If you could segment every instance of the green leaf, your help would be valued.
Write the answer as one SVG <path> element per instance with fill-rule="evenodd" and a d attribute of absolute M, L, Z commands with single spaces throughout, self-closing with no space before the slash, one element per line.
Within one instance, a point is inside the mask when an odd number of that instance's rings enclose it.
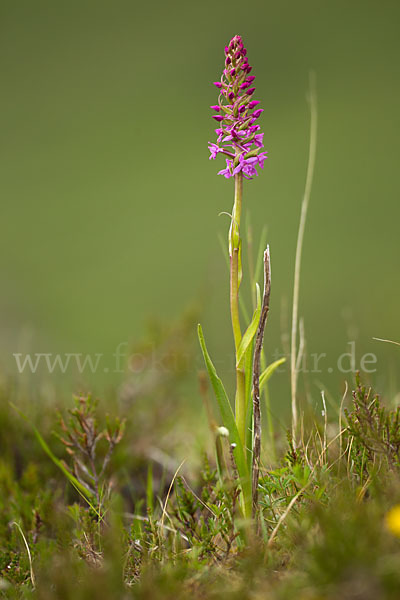
<path fill-rule="evenodd" d="M 246 448 L 246 455 L 248 463 L 248 469 L 251 473 L 253 450 L 253 413 L 252 390 L 253 361 L 254 345 L 254 339 L 249 346 L 245 354 L 244 361 L 246 388 L 246 440 L 245 444 Z"/>
<path fill-rule="evenodd" d="M 260 290 L 258 284 L 256 284 L 257 296 L 257 305 L 255 310 L 253 316 L 252 320 L 244 334 L 238 348 L 236 359 L 236 367 L 238 368 L 241 363 L 244 356 L 246 352 L 253 340 L 256 334 L 260 319 L 261 309 L 261 299 Z"/>
<path fill-rule="evenodd" d="M 216 398 L 220 411 L 223 423 L 223 424 L 229 431 L 232 437 L 232 441 L 236 442 L 235 438 L 235 429 L 238 437 L 238 434 L 235 419 L 229 400 L 222 382 L 218 375 L 209 355 L 205 343 L 204 336 L 200 323 L 198 326 L 198 335 L 201 348 L 208 373 Z"/>
<path fill-rule="evenodd" d="M 285 361 L 286 363 L 286 358 L 284 357 L 277 360 L 268 366 L 263 372 L 260 376 L 259 382 L 260 392 L 265 384 L 267 383 L 270 378 L 280 365 L 282 365 Z"/>
<path fill-rule="evenodd" d="M 205 363 L 214 392 L 219 408 L 224 426 L 228 429 L 230 442 L 235 444 L 233 453 L 241 482 L 243 492 L 245 517 L 251 517 L 252 503 L 251 481 L 250 479 L 243 447 L 236 424 L 235 418 L 229 400 L 222 382 L 218 375 L 209 355 L 207 350 L 201 325 L 199 323 L 198 328 L 198 336 Z"/>

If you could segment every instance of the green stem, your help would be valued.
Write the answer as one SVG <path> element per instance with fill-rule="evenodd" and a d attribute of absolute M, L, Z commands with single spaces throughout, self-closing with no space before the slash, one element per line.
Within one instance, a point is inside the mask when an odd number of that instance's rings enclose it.
<path fill-rule="evenodd" d="M 239 303 L 239 289 L 241 278 L 241 249 L 240 226 L 242 206 L 242 199 L 243 181 L 242 172 L 235 176 L 235 196 L 231 226 L 229 234 L 230 268 L 230 302 L 232 326 L 235 346 L 236 355 L 242 338 L 240 322 Z M 243 447 L 245 447 L 246 429 L 246 396 L 245 373 L 243 367 L 236 369 L 236 385 L 235 410 L 236 422 Z"/>
<path fill-rule="evenodd" d="M 247 225 L 247 251 L 248 257 L 249 277 L 251 288 L 251 295 L 253 311 L 255 310 L 256 306 L 256 284 L 254 264 L 253 249 L 253 235 L 252 228 L 249 217 L 247 217 L 248 222 Z"/>
<path fill-rule="evenodd" d="M 241 244 L 240 235 L 240 225 L 242 205 L 242 174 L 235 175 L 235 196 L 229 238 L 230 270 L 230 302 L 232 326 L 235 344 L 235 350 L 237 351 L 242 337 L 240 323 L 239 309 L 240 263 Z"/>

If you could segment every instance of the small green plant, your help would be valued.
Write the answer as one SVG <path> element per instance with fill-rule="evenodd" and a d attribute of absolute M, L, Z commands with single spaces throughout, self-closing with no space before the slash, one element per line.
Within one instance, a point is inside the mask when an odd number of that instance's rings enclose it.
<path fill-rule="evenodd" d="M 99 429 L 96 416 L 97 401 L 90 395 L 74 396 L 75 407 L 69 411 L 70 417 L 66 423 L 60 414 L 59 421 L 62 433 L 56 435 L 63 444 L 72 461 L 71 467 L 64 462 L 65 469 L 96 499 L 98 505 L 100 500 L 108 497 L 110 490 L 110 483 L 106 476 L 108 466 L 115 448 L 120 442 L 123 436 L 125 427 L 125 420 L 120 421 L 117 417 L 112 424 L 108 416 L 105 428 Z M 104 446 L 100 454 L 99 445 L 103 442 Z"/>
<path fill-rule="evenodd" d="M 399 469 L 400 465 L 400 407 L 390 410 L 381 404 L 379 396 L 373 393 L 372 388 L 362 385 L 360 375 L 357 373 L 356 380 L 357 387 L 353 393 L 353 407 L 352 411 L 345 410 L 348 423 L 348 435 L 350 439 L 351 456 L 361 476 L 364 472 L 368 475 L 380 468 L 382 463 L 391 470 Z"/>

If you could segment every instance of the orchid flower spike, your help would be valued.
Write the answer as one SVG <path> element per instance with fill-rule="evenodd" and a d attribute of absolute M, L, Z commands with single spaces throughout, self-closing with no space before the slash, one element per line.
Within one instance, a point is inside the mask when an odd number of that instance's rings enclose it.
<path fill-rule="evenodd" d="M 225 48 L 225 67 L 220 82 L 213 82 L 220 91 L 218 103 L 210 108 L 219 114 L 211 116 L 220 125 L 215 131 L 217 135 L 217 143 L 209 143 L 210 159 L 215 159 L 220 152 L 226 156 L 226 168 L 218 172 L 227 178 L 233 177 L 240 171 L 245 179 L 250 179 L 257 174 L 256 166 L 263 168 L 266 157 L 266 152 L 259 153 L 263 146 L 263 135 L 260 131 L 260 126 L 256 122 L 264 110 L 260 108 L 253 110 L 260 102 L 253 99 L 255 88 L 253 84 L 255 77 L 249 74 L 252 69 L 246 56 L 247 52 L 240 36 L 236 35 Z"/>

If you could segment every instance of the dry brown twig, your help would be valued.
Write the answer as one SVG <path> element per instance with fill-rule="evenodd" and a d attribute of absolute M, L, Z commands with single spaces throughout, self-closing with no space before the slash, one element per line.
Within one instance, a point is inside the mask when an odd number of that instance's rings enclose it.
<path fill-rule="evenodd" d="M 264 253 L 264 291 L 259 324 L 255 340 L 254 358 L 253 367 L 253 412 L 254 420 L 253 461 L 252 479 L 253 501 L 253 515 L 255 514 L 257 506 L 259 469 L 261 445 L 261 422 L 260 399 L 260 390 L 259 385 L 261 353 L 263 344 L 264 332 L 268 314 L 269 308 L 271 285 L 271 274 L 269 246 L 268 246 Z"/>

